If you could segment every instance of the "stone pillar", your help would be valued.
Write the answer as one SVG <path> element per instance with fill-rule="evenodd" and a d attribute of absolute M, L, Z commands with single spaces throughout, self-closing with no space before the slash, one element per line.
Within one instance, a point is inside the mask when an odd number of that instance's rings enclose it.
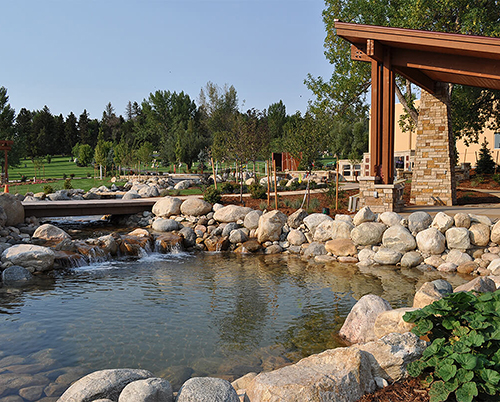
<path fill-rule="evenodd" d="M 415 164 L 412 177 L 411 202 L 417 205 L 445 205 L 450 206 L 456 204 L 456 186 L 454 166 L 451 125 L 451 121 L 448 110 L 449 98 L 446 84 L 438 83 L 436 87 L 436 93 L 432 95 L 422 89 L 421 94 L 419 117 L 417 128 Z"/>
<path fill-rule="evenodd" d="M 404 206 L 403 194 L 404 186 L 404 182 L 402 182 L 391 184 L 376 184 L 377 178 L 372 176 L 367 176 L 365 177 L 359 177 L 360 192 L 359 205 L 360 208 L 367 206 L 375 213 L 380 213 L 388 211 L 393 212 L 398 212 L 402 210 Z"/>

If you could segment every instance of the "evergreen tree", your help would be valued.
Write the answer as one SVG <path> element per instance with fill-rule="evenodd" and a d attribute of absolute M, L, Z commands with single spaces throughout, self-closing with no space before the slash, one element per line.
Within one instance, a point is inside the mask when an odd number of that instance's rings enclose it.
<path fill-rule="evenodd" d="M 7 89 L 4 87 L 0 87 L 0 140 L 10 140 L 14 141 L 12 149 L 8 154 L 8 161 L 10 166 L 16 166 L 18 165 L 23 152 L 24 141 L 21 141 L 17 136 L 15 128 L 15 110 L 10 105 L 8 101 Z M 4 165 L 4 153 L 3 150 L 0 154 L 0 162 L 2 166 L 2 172 Z"/>
<path fill-rule="evenodd" d="M 476 165 L 476 174 L 493 174 L 495 171 L 495 163 L 493 159 L 491 154 L 491 150 L 489 149 L 487 141 L 485 137 L 481 146 L 479 159 Z"/>

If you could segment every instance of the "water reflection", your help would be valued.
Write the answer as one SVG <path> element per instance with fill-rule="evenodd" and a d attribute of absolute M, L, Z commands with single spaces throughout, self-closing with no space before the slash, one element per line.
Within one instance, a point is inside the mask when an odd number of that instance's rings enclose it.
<path fill-rule="evenodd" d="M 455 285 L 466 281 L 458 276 L 387 267 L 358 268 L 350 264 L 320 264 L 285 255 L 257 256 L 226 254 L 190 254 L 149 255 L 137 261 L 115 261 L 75 269 L 71 272 L 37 279 L 34 284 L 23 288 L 0 288 L 0 341 L 2 345 L 0 359 L 11 356 L 25 358 L 44 350 L 54 350 L 52 370 L 77 367 L 86 372 L 107 368 L 131 367 L 144 368 L 170 380 L 177 389 L 189 376 L 210 375 L 231 379 L 252 371 L 269 370 L 311 354 L 342 345 L 336 334 L 353 304 L 362 296 L 369 293 L 380 295 L 396 307 L 410 305 L 416 288 L 426 281 L 444 277 Z"/>

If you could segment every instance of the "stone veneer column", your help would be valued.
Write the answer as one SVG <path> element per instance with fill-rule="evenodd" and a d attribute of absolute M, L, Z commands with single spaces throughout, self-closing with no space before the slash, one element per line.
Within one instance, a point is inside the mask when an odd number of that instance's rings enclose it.
<path fill-rule="evenodd" d="M 404 182 L 402 182 L 391 184 L 376 184 L 376 177 L 365 176 L 365 177 L 358 177 L 360 188 L 359 209 L 367 205 L 374 213 L 391 212 L 398 212 L 402 210 L 404 206 L 403 194 L 404 186 Z"/>
<path fill-rule="evenodd" d="M 432 95 L 422 89 L 421 94 L 420 109 L 417 129 L 415 163 L 412 178 L 411 201 L 417 205 L 456 205 L 456 187 L 453 157 L 454 148 L 449 144 L 452 144 L 451 122 L 449 118 L 447 104 L 450 103 L 446 84 L 437 83 L 436 88 L 436 93 Z"/>

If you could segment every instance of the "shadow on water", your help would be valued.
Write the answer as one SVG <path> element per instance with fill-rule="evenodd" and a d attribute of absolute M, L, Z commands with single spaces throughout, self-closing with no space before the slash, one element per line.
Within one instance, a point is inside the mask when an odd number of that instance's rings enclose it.
<path fill-rule="evenodd" d="M 164 255 L 150 254 L 136 260 L 110 261 L 77 268 L 49 277 L 38 278 L 33 284 L 22 288 L 0 288 L 0 385 L 3 377 L 10 372 L 8 364 L 14 357 L 31 363 L 33 354 L 51 350 L 51 372 L 80 374 L 107 368 L 144 368 L 170 381 L 176 390 L 188 377 L 211 375 L 231 380 L 252 371 L 270 370 L 314 353 L 344 345 L 337 335 L 344 319 L 358 298 L 370 292 L 386 299 L 395 307 L 410 305 L 416 288 L 426 281 L 444 277 L 455 284 L 465 282 L 460 277 L 388 267 L 359 268 L 349 264 L 319 264 L 284 255 L 262 256 L 210 253 L 197 254 L 173 253 Z M 60 379 L 52 396 L 62 393 L 64 381 Z M 52 374 L 54 384 L 57 376 Z"/>

